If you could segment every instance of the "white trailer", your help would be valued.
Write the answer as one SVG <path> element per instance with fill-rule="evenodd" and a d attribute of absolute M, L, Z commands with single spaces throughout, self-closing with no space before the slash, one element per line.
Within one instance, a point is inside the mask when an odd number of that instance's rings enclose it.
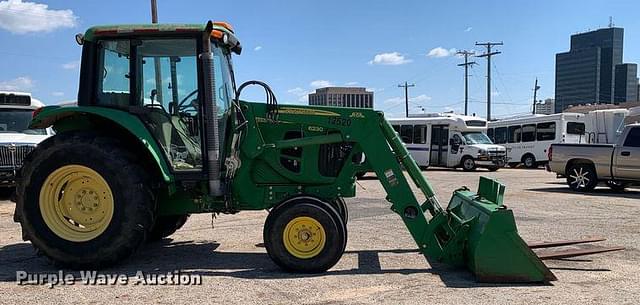
<path fill-rule="evenodd" d="M 605 144 L 612 144 L 617 142 L 618 133 L 617 132 L 629 112 L 627 109 L 606 109 L 604 110 L 596 110 L 588 112 L 585 116 L 585 132 L 587 143 L 596 144 L 600 143 Z"/>
<path fill-rule="evenodd" d="M 479 167 L 486 168 L 493 171 L 504 166 L 506 151 L 504 147 L 492 143 L 485 133 L 487 124 L 486 120 L 478 117 L 458 115 L 451 113 L 414 115 L 408 118 L 390 119 L 388 120 L 406 145 L 412 156 L 421 167 L 435 166 L 453 168 L 461 168 L 466 171 L 471 171 Z"/>
<path fill-rule="evenodd" d="M 586 143 L 585 126 L 585 115 L 580 113 L 561 113 L 549 115 L 531 115 L 488 122 L 487 134 L 494 143 L 505 146 L 507 151 L 507 161 L 508 165 L 514 167 L 522 163 L 526 168 L 535 168 L 548 162 L 548 150 L 552 143 Z"/>

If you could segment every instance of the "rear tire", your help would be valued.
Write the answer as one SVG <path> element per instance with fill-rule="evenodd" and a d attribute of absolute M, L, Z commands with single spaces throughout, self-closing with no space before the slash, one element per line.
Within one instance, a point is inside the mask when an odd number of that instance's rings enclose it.
<path fill-rule="evenodd" d="M 326 271 L 338 262 L 344 251 L 347 239 L 346 226 L 338 213 L 331 205 L 316 198 L 304 196 L 291 199 L 272 209 L 266 220 L 263 234 L 266 250 L 272 260 L 284 270 L 303 273 L 317 273 Z"/>
<path fill-rule="evenodd" d="M 566 174 L 567 183 L 572 190 L 580 192 L 585 192 L 592 191 L 596 187 L 598 183 L 597 178 L 594 167 L 589 164 L 573 164 L 568 170 Z"/>
<path fill-rule="evenodd" d="M 160 216 L 156 218 L 146 241 L 155 241 L 160 240 L 173 234 L 182 227 L 187 221 L 190 215 L 176 215 Z"/>
<path fill-rule="evenodd" d="M 473 158 L 469 156 L 466 156 L 462 158 L 461 162 L 461 166 L 463 170 L 468 172 L 470 171 L 474 171 L 476 170 L 476 166 L 475 162 Z"/>
<path fill-rule="evenodd" d="M 56 135 L 40 144 L 25 160 L 18 186 L 15 218 L 22 225 L 23 239 L 30 240 L 35 248 L 59 266 L 75 269 L 100 269 L 120 262 L 133 253 L 143 244 L 153 220 L 153 202 L 145 170 L 139 166 L 134 155 L 123 149 L 121 144 L 114 139 L 84 132 L 70 132 Z"/>
<path fill-rule="evenodd" d="M 533 169 L 538 167 L 538 165 L 535 158 L 536 157 L 531 154 L 525 154 L 527 155 L 523 156 L 522 162 L 525 167 L 529 169 Z"/>

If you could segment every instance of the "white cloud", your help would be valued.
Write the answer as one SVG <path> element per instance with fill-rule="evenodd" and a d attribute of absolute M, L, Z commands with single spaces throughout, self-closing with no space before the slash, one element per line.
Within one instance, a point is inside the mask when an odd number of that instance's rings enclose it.
<path fill-rule="evenodd" d="M 311 88 L 312 87 L 315 88 L 326 87 L 330 87 L 334 86 L 332 82 L 325 80 L 315 80 L 310 83 Z"/>
<path fill-rule="evenodd" d="M 34 83 L 32 79 L 28 77 L 24 76 L 20 77 L 18 77 L 14 79 L 6 81 L 0 81 L 0 90 L 11 91 L 27 91 L 33 87 Z"/>
<path fill-rule="evenodd" d="M 359 84 L 360 83 L 356 81 L 353 81 L 345 83 L 346 86 L 354 86 Z"/>
<path fill-rule="evenodd" d="M 387 106 L 393 106 L 398 105 L 405 102 L 403 97 L 392 97 L 394 98 L 385 99 L 383 103 Z"/>
<path fill-rule="evenodd" d="M 77 61 L 73 61 L 63 64 L 62 67 L 63 69 L 70 70 L 74 70 L 79 68 L 80 66 L 80 60 L 75 60 Z"/>
<path fill-rule="evenodd" d="M 473 27 L 468 27 L 463 31 L 465 32 L 469 32 L 473 30 Z"/>
<path fill-rule="evenodd" d="M 374 56 L 373 60 L 369 61 L 368 64 L 373 65 L 373 64 L 386 65 L 400 65 L 408 63 L 410 63 L 412 60 L 405 58 L 405 56 L 397 52 L 392 52 L 390 53 L 384 53 L 378 54 Z"/>
<path fill-rule="evenodd" d="M 60 97 L 64 96 L 64 92 L 56 91 L 54 92 L 52 92 L 51 95 L 56 97 Z"/>
<path fill-rule="evenodd" d="M 256 46 L 254 49 L 254 51 L 260 51 L 262 48 L 262 46 Z"/>
<path fill-rule="evenodd" d="M 74 14 L 72 10 L 53 10 L 49 9 L 47 4 L 43 4 L 32 2 L 24 2 L 21 0 L 9 0 L 5 1 L 0 1 L 0 28 L 15 34 L 23 34 L 33 32 L 50 32 L 60 28 L 70 28 L 76 26 L 78 17 Z"/>
<path fill-rule="evenodd" d="M 422 94 L 414 97 L 410 97 L 409 100 L 411 102 L 417 103 L 421 103 L 429 101 L 432 99 L 431 97 L 424 94 Z"/>
<path fill-rule="evenodd" d="M 312 91 L 308 91 L 302 88 L 298 87 L 294 88 L 287 90 L 287 94 L 288 93 L 296 97 L 298 102 L 304 103 L 308 101 L 307 100 L 308 94 L 312 93 Z"/>
<path fill-rule="evenodd" d="M 432 49 L 427 53 L 428 58 L 429 57 L 440 58 L 451 56 L 455 54 L 456 52 L 456 48 L 446 49 L 442 47 L 437 47 Z"/>
<path fill-rule="evenodd" d="M 383 104 L 388 107 L 391 107 L 405 103 L 405 99 L 402 95 L 402 97 L 395 97 L 387 99 L 383 101 Z M 426 95 L 427 94 L 422 94 L 414 97 L 410 97 L 409 100 L 412 103 L 416 104 L 420 104 L 431 100 L 432 98 L 431 97 Z"/>

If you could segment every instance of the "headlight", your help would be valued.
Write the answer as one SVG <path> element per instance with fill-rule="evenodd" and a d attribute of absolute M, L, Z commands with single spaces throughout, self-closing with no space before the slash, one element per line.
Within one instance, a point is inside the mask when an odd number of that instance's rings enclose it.
<path fill-rule="evenodd" d="M 483 149 L 480 149 L 478 152 L 479 155 L 485 155 L 487 154 L 487 150 Z"/>

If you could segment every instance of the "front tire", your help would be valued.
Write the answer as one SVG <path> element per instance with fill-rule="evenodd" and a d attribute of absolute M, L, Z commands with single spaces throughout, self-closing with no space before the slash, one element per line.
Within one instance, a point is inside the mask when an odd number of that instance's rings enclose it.
<path fill-rule="evenodd" d="M 99 269 L 118 263 L 136 251 L 144 241 L 153 219 L 153 202 L 145 173 L 133 155 L 124 149 L 120 143 L 114 139 L 89 133 L 61 133 L 40 144 L 26 159 L 22 170 L 17 192 L 16 219 L 22 225 L 23 239 L 30 240 L 35 248 L 59 266 L 75 269 Z"/>
<path fill-rule="evenodd" d="M 476 167 L 475 161 L 472 157 L 468 156 L 466 156 L 462 158 L 461 162 L 461 166 L 464 171 L 475 171 Z"/>
<path fill-rule="evenodd" d="M 598 182 L 594 167 L 588 164 L 573 164 L 568 170 L 566 174 L 567 183 L 572 190 L 580 192 L 585 192 L 592 191 L 596 187 Z"/>
<path fill-rule="evenodd" d="M 263 234 L 266 250 L 271 259 L 284 270 L 303 273 L 317 273 L 326 271 L 337 263 L 343 254 L 346 244 L 346 226 L 338 213 L 331 205 L 313 197 L 297 197 L 289 200 L 271 210 L 266 220 Z"/>

